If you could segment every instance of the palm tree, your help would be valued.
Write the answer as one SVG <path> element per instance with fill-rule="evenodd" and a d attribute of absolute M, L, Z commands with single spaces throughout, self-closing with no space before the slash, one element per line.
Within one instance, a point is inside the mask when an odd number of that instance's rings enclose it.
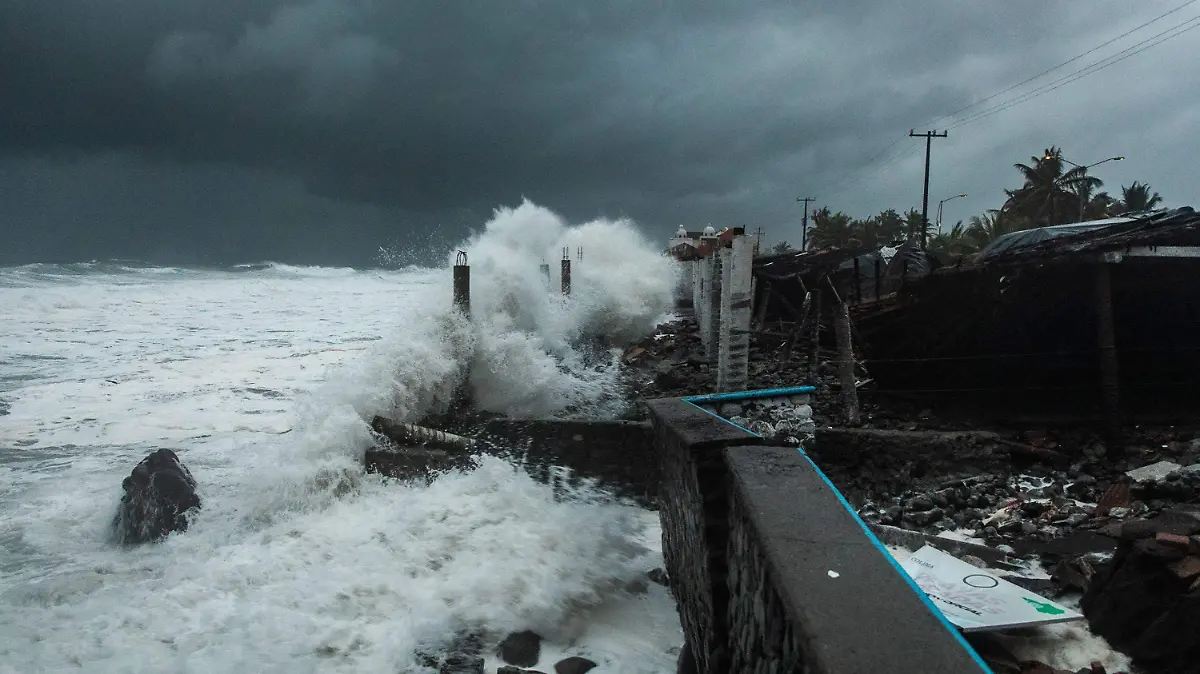
<path fill-rule="evenodd" d="M 1075 220 L 1072 216 L 1078 213 L 1080 200 L 1088 197 L 1093 190 L 1103 185 L 1102 181 L 1086 174 L 1086 168 L 1076 167 L 1064 173 L 1061 149 L 1052 146 L 1046 149 L 1042 157 L 1031 157 L 1032 165 L 1018 164 L 1013 165 L 1024 177 L 1024 185 L 1016 190 L 1004 190 L 1009 197 L 1001 211 L 1010 211 L 1026 218 L 1039 226 L 1063 224 Z"/>
<path fill-rule="evenodd" d="M 1116 206 L 1119 202 L 1115 200 L 1106 192 L 1101 192 L 1090 198 L 1085 207 L 1084 220 L 1096 220 L 1109 218 L 1116 214 Z"/>
<path fill-rule="evenodd" d="M 853 240 L 860 248 L 875 249 L 889 242 L 880 226 L 880 221 L 874 216 L 861 220 L 854 220 L 851 224 L 851 228 L 853 232 Z"/>
<path fill-rule="evenodd" d="M 981 249 L 995 239 L 1012 232 L 1029 229 L 1029 223 L 1028 219 L 1011 211 L 1005 211 L 1001 209 L 991 209 L 982 215 L 971 217 L 965 234 Z"/>
<path fill-rule="evenodd" d="M 935 252 L 940 252 L 955 256 L 969 255 L 978 251 L 980 246 L 977 240 L 970 234 L 970 230 L 964 226 L 962 221 L 959 221 L 948 231 L 936 235 L 929 240 L 928 249 Z"/>
<path fill-rule="evenodd" d="M 828 207 L 823 207 L 812 214 L 813 228 L 809 233 L 810 249 L 837 248 L 845 249 L 853 247 L 855 240 L 855 233 L 852 227 L 853 219 L 843 212 L 831 213 Z"/>
<path fill-rule="evenodd" d="M 894 209 L 887 209 L 872 218 L 881 245 L 888 245 L 904 239 L 907 226 L 906 220 Z"/>
<path fill-rule="evenodd" d="M 1122 199 L 1114 203 L 1114 211 L 1119 214 L 1136 213 L 1152 210 L 1162 202 L 1161 196 L 1156 192 L 1152 192 L 1149 185 L 1135 181 L 1128 187 L 1122 187 Z"/>
<path fill-rule="evenodd" d="M 904 216 L 905 228 L 908 242 L 919 244 L 922 240 L 926 240 L 932 228 L 932 223 L 928 222 L 924 222 L 924 228 L 922 224 L 923 217 L 921 212 L 914 208 L 905 212 Z"/>
<path fill-rule="evenodd" d="M 1086 176 L 1086 167 L 1079 167 L 1078 171 L 1081 178 L 1074 185 L 1077 202 L 1077 208 L 1080 215 L 1079 221 L 1104 218 L 1108 217 L 1106 200 L 1111 201 L 1106 193 L 1100 192 L 1093 195 L 1093 190 L 1103 186 L 1103 182 L 1099 179 L 1091 176 Z M 1091 213 L 1100 213 L 1096 218 L 1091 217 Z"/>
<path fill-rule="evenodd" d="M 776 243 L 771 249 L 772 253 L 779 254 L 787 253 L 793 249 L 790 243 L 785 240 Z"/>

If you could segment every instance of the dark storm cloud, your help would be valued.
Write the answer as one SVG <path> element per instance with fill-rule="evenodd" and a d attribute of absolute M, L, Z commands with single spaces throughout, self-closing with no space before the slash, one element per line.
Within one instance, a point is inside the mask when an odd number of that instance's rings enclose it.
<path fill-rule="evenodd" d="M 1127 5 L 1076 2 L 904 3 L 734 1 L 572 3 L 540 1 L 241 0 L 88 2 L 0 0 L 0 80 L 7 84 L 0 124 L 6 191 L 26 189 L 0 204 L 7 228 L 37 221 L 41 244 L 9 247 L 7 261 L 69 247 L 77 258 L 124 237 L 131 256 L 178 249 L 238 260 L 322 251 L 311 241 L 341 241 L 342 258 L 373 254 L 382 238 L 406 229 L 461 224 L 464 211 L 484 217 L 490 208 L 527 196 L 576 218 L 628 214 L 658 234 L 680 222 L 762 225 L 784 237 L 793 226 L 797 193 L 824 189 L 834 205 L 859 214 L 919 203 L 920 161 L 901 161 L 860 188 L 833 195 L 834 182 L 912 126 L 976 100 L 1092 46 L 1160 11 L 1156 6 L 1131 18 Z M 1127 75 L 1154 58 L 1137 57 L 1106 72 L 1125 77 L 1120 98 L 1111 95 L 1114 80 L 1101 75 L 1044 98 L 1060 107 L 1030 104 L 939 141 L 934 183 L 939 189 L 979 193 L 974 211 L 993 206 L 1002 187 L 1013 185 L 1011 165 L 1053 142 L 1091 153 L 1098 133 L 1129 156 L 1129 106 L 1116 103 L 1155 85 L 1148 66 L 1141 83 Z M 1179 123 L 1181 106 L 1138 111 L 1139 126 Z M 1166 172 L 1145 162 L 1134 176 L 1170 193 Z M 55 203 L 55 195 L 76 204 L 85 193 L 95 216 Z M 1102 106 L 1072 106 L 1088 92 L 1108 94 Z M 291 204 L 307 215 L 287 214 L 281 204 Z M 1197 80 L 1180 67 L 1171 74 Z"/>

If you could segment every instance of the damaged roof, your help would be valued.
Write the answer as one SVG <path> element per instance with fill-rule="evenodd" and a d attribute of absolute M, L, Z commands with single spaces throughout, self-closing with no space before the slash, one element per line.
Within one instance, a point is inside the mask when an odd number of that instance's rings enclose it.
<path fill-rule="evenodd" d="M 1200 216 L 1189 206 L 1131 217 L 1123 217 L 1050 227 L 1044 227 L 1010 233 L 997 238 L 981 251 L 975 259 L 975 263 L 990 263 L 1113 251 L 1132 246 L 1173 244 L 1180 245 L 1200 245 Z"/>

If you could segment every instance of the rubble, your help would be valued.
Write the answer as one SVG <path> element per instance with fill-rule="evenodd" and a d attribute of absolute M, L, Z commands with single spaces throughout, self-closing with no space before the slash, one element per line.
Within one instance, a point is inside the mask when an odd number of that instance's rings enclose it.
<path fill-rule="evenodd" d="M 1081 607 L 1093 631 L 1133 658 L 1135 663 L 1150 670 L 1167 674 L 1195 672 L 1200 661 L 1200 643 L 1192 637 L 1200 625 L 1200 507 L 1168 509 L 1156 518 L 1131 520 L 1108 529 L 1121 541 L 1112 562 L 1096 573 L 1081 601 Z"/>
<path fill-rule="evenodd" d="M 1200 625 L 1200 514 L 1195 515 L 1196 529 L 1177 513 L 1200 500 L 1200 429 L 1189 427 L 1126 428 L 1124 453 L 1110 453 L 1096 431 L 1066 420 L 1061 426 L 1000 426 L 977 417 L 978 408 L 953 409 L 954 401 L 938 403 L 936 415 L 927 400 L 886 396 L 860 381 L 862 418 L 855 428 L 906 434 L 963 432 L 986 438 L 1002 452 L 978 452 L 1001 460 L 991 463 L 958 462 L 952 476 L 938 480 L 940 464 L 895 466 L 876 458 L 841 475 L 829 474 L 874 532 L 889 531 L 912 544 L 923 540 L 970 563 L 1004 571 L 1013 583 L 1048 598 L 1086 596 L 1082 610 L 1094 633 L 1130 655 L 1148 672 L 1198 671 L 1200 652 L 1185 635 Z M 808 405 L 763 405 L 753 401 L 728 404 L 717 411 L 728 420 L 764 437 L 769 444 L 810 447 L 816 430 L 844 427 L 831 353 L 800 344 L 793 358 L 784 356 L 783 327 L 757 331 L 751 338 L 750 390 L 813 385 L 816 390 Z M 696 325 L 688 319 L 662 325 L 658 333 L 625 352 L 627 387 L 634 398 L 680 397 L 714 392 L 716 363 L 705 356 Z M 1106 670 L 1099 661 L 1079 670 L 1058 669 L 1010 654 L 986 659 L 999 672 L 1101 673 Z M 1022 560 L 1038 562 L 1047 572 L 1034 577 L 1013 570 Z M 811 369 L 806 360 L 815 352 L 821 362 Z M 1109 672 L 1126 666 L 1108 658 Z M 821 463 L 819 446 L 813 456 Z"/>

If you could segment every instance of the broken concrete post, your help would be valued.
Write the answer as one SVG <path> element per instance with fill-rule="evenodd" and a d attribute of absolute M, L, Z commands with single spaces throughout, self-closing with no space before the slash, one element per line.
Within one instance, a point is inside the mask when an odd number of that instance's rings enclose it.
<path fill-rule="evenodd" d="M 470 315 L 470 269 L 468 265 L 467 252 L 459 250 L 457 254 L 455 264 L 453 268 L 453 300 L 455 307 L 466 315 Z"/>
<path fill-rule="evenodd" d="M 720 240 L 716 233 L 701 236 L 701 252 L 703 256 L 699 262 L 700 268 L 700 279 L 702 286 L 700 302 L 694 308 L 701 339 L 705 349 L 705 356 L 712 359 L 716 353 L 717 321 L 719 317 L 720 286 L 719 263 L 719 252 Z"/>
<path fill-rule="evenodd" d="M 563 296 L 569 296 L 571 293 L 571 261 L 569 255 L 569 249 L 564 249 L 563 258 L 561 262 L 561 288 Z"/>
<path fill-rule="evenodd" d="M 752 277 L 752 246 L 745 235 L 735 235 L 729 247 L 720 249 L 721 257 L 722 288 L 719 321 L 717 391 L 740 391 L 746 389 L 749 361 L 749 333 L 752 305 L 751 285 Z"/>
<path fill-rule="evenodd" d="M 396 422 L 377 416 L 372 423 L 372 428 L 377 432 L 402 445 L 423 445 L 450 450 L 470 451 L 474 447 L 475 439 L 408 423 Z"/>
<path fill-rule="evenodd" d="M 718 250 L 709 256 L 710 264 L 710 290 L 706 312 L 706 339 L 705 343 L 707 357 L 715 360 L 719 346 L 720 322 L 722 294 L 724 292 L 723 281 L 722 261 Z"/>
<path fill-rule="evenodd" d="M 851 335 L 848 305 L 843 301 L 838 301 L 833 308 L 833 321 L 838 350 L 839 376 L 846 422 L 851 425 L 857 425 L 859 421 L 859 409 L 854 370 L 854 356 Z"/>
<path fill-rule="evenodd" d="M 1095 265 L 1095 301 L 1101 408 L 1107 450 L 1110 457 L 1118 458 L 1124 455 L 1122 432 L 1123 427 L 1120 402 L 1118 353 L 1115 338 L 1115 328 L 1111 287 L 1111 272 L 1109 264 L 1103 262 Z"/>

